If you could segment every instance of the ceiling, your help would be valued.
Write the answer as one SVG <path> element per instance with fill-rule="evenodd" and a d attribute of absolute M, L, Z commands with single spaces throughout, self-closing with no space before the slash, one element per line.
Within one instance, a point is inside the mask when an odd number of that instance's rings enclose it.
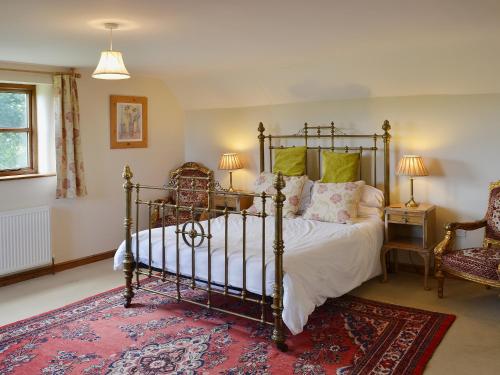
<path fill-rule="evenodd" d="M 2 0 L 0 7 L 0 60 L 7 61 L 84 68 L 95 68 L 101 50 L 107 48 L 108 36 L 101 25 L 114 20 L 124 27 L 114 33 L 114 48 L 123 52 L 126 65 L 132 75 L 147 75 L 163 79 L 185 109 L 245 106 L 305 101 L 366 97 L 435 94 L 464 94 L 500 92 L 500 0 L 308 0 L 147 0 L 91 0 L 79 1 L 57 0 Z"/>

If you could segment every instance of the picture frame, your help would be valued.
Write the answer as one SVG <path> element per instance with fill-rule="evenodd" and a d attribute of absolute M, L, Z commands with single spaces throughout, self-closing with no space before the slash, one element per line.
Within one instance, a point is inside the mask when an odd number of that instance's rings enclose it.
<path fill-rule="evenodd" d="M 147 148 L 148 142 L 148 102 L 147 97 L 111 95 L 110 98 L 110 149 L 136 148 Z"/>

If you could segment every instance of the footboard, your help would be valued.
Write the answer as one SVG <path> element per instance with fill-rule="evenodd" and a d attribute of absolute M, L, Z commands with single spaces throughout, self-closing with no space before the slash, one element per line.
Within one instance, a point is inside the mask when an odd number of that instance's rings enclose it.
<path fill-rule="evenodd" d="M 264 192 L 260 194 L 231 192 L 221 188 L 215 183 L 212 172 L 207 177 L 174 175 L 166 186 L 153 186 L 131 183 L 133 175 L 128 165 L 123 172 L 126 208 L 124 224 L 125 228 L 125 255 L 123 263 L 125 278 L 125 307 L 130 307 L 135 289 L 141 289 L 200 306 L 234 315 L 273 326 L 272 339 L 280 350 L 287 351 L 282 317 L 283 303 L 283 254 L 284 250 L 283 231 L 283 204 L 285 197 L 282 191 L 285 185 L 283 177 L 280 172 L 276 177 L 274 183 L 276 194 L 272 195 Z M 261 261 L 262 289 L 259 295 L 249 293 L 247 286 L 247 219 L 250 215 L 262 219 L 261 235 Z M 140 225 L 139 220 L 141 207 L 148 209 L 149 217 L 153 208 L 158 208 L 163 219 L 161 230 L 161 268 L 152 266 L 152 229 L 150 220 L 147 227 L 148 242 L 148 264 L 141 264 L 139 260 L 140 242 L 139 237 Z M 228 276 L 229 269 L 228 254 L 228 222 L 230 213 L 242 216 L 242 241 L 241 245 L 242 285 L 237 288 L 229 283 Z M 224 284 L 214 283 L 212 279 L 212 240 L 213 236 L 212 219 L 222 215 L 224 219 Z M 274 200 L 274 214 L 273 218 L 275 226 L 274 241 L 274 284 L 271 304 L 266 293 L 266 219 L 269 215 L 266 211 L 266 200 Z M 213 204 L 215 195 L 229 196 L 240 195 L 253 197 L 255 201 L 261 201 L 261 211 L 256 213 L 245 210 L 238 212 L 229 212 L 227 208 L 218 210 Z M 260 317 L 251 316 L 241 312 L 232 311 L 215 305 L 212 297 L 216 294 L 260 305 Z M 165 210 L 173 210 L 176 218 L 175 229 L 175 272 L 167 272 L 167 251 L 165 219 Z M 151 289 L 141 284 L 141 275 L 155 278 L 177 285 L 175 294 Z M 159 190 L 174 193 L 174 203 L 158 203 L 141 199 L 143 190 Z M 196 271 L 196 248 L 205 245 L 207 252 L 206 256 L 207 274 L 204 280 L 198 279 Z M 182 274 L 180 268 L 180 249 L 182 242 L 191 249 L 191 268 L 190 275 Z M 182 194 L 200 194 L 206 196 L 206 207 L 182 205 Z M 182 286 L 206 292 L 206 303 L 184 296 L 181 289 Z M 190 212 L 190 221 L 179 223 L 179 212 Z M 135 236 L 132 236 L 132 211 L 135 203 Z M 196 221 L 197 214 L 207 218 L 205 226 Z M 266 310 L 269 306 L 272 310 L 272 320 L 267 317 Z M 133 283 L 134 272 L 137 278 Z M 135 242 L 135 260 L 133 246 Z M 253 237 L 259 233 L 251 233 Z"/>

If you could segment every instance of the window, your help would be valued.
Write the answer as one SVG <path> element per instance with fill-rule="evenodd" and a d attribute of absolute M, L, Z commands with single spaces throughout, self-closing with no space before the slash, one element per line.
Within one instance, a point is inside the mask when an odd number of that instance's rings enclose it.
<path fill-rule="evenodd" d="M 0 83 L 0 176 L 7 176 L 37 173 L 37 152 L 35 100 L 36 96 L 36 86 L 32 85 L 25 85 Z"/>

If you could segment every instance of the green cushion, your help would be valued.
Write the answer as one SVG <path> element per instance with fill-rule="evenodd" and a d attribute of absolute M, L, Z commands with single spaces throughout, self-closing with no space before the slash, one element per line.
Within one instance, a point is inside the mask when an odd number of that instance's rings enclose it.
<path fill-rule="evenodd" d="M 351 182 L 359 180 L 358 171 L 359 173 L 360 153 L 338 153 L 330 151 L 322 151 L 322 175 L 321 182 L 326 183 L 340 183 Z"/>
<path fill-rule="evenodd" d="M 298 176 L 305 175 L 306 167 L 306 153 L 307 151 L 305 146 L 301 146 L 299 147 L 295 147 L 279 149 L 276 149 L 275 154 L 275 159 L 273 169 L 273 173 L 281 172 L 284 176 Z"/>

